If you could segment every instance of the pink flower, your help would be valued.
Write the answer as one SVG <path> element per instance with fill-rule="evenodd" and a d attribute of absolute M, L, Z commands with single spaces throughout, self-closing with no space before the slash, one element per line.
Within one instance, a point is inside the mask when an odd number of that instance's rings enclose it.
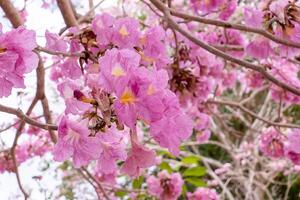
<path fill-rule="evenodd" d="M 55 146 L 53 152 L 54 160 L 59 161 L 64 161 L 71 157 L 73 158 L 74 166 L 77 168 L 87 164 L 92 160 L 99 158 L 99 142 L 93 137 L 89 137 L 90 132 L 89 131 L 86 123 L 72 120 L 67 116 L 63 116 L 59 124 L 58 133 L 58 141 Z"/>
<path fill-rule="evenodd" d="M 46 48 L 50 50 L 62 52 L 66 52 L 67 50 L 67 42 L 60 38 L 60 36 L 56 34 L 52 33 L 50 33 L 47 29 L 45 33 L 46 41 Z"/>
<path fill-rule="evenodd" d="M 99 84 L 108 92 L 116 91 L 117 86 L 118 87 L 125 87 L 128 83 L 130 76 L 131 73 L 138 67 L 140 60 L 140 56 L 136 52 L 125 49 L 123 50 L 112 49 L 112 50 L 107 51 L 103 57 L 99 60 L 99 64 L 101 68 L 100 74 L 99 77 Z M 106 67 L 101 67 L 101 66 L 105 66 Z"/>
<path fill-rule="evenodd" d="M 82 72 L 78 63 L 77 58 L 68 58 L 61 66 L 61 72 L 63 76 L 72 79 L 77 79 L 81 77 L 82 73 Z"/>
<path fill-rule="evenodd" d="M 223 4 L 224 0 L 190 0 L 193 7 L 196 11 L 200 11 L 204 14 L 211 13 L 209 12 L 217 11 L 220 5 L 221 6 Z"/>
<path fill-rule="evenodd" d="M 30 72 L 37 67 L 38 62 L 38 58 L 36 54 L 32 50 L 37 47 L 35 39 L 35 32 L 28 30 L 23 27 L 20 27 L 11 31 L 0 35 L 0 66 L 2 66 L 0 70 L 0 83 L 1 81 L 0 90 L 0 98 L 4 96 L 9 96 L 13 87 L 18 88 L 24 88 L 24 74 Z"/>
<path fill-rule="evenodd" d="M 284 140 L 285 140 L 284 136 L 275 129 L 272 127 L 269 128 L 261 134 L 259 146 L 262 153 L 267 156 L 275 158 L 279 158 L 283 156 L 284 154 Z"/>
<path fill-rule="evenodd" d="M 126 134 L 119 132 L 116 128 L 112 127 L 104 133 L 98 134 L 97 135 L 97 140 L 98 138 L 100 144 L 99 147 L 101 149 L 100 156 L 98 162 L 98 172 L 100 172 L 103 174 L 112 174 L 117 171 L 117 166 L 116 161 L 119 160 L 125 160 L 127 156 L 125 148 L 126 148 L 126 145 L 124 135 Z"/>
<path fill-rule="evenodd" d="M 175 99 L 173 100 L 169 100 L 165 102 L 168 107 L 165 112 L 165 116 L 164 116 L 159 120 L 151 123 L 150 128 L 150 133 L 153 137 L 160 145 L 160 146 L 168 148 L 170 152 L 175 155 L 179 155 L 179 146 L 182 140 L 189 138 L 192 133 L 193 124 L 190 118 L 179 110 L 174 107 L 174 103 L 169 101 L 175 101 L 175 104 L 177 104 L 176 97 L 173 97 L 173 93 L 170 97 Z"/>
<path fill-rule="evenodd" d="M 260 27 L 263 21 L 263 19 L 264 13 L 262 11 L 249 7 L 245 7 L 244 10 L 244 16 L 245 24 L 251 26 L 256 27 Z"/>
<path fill-rule="evenodd" d="M 131 48 L 138 45 L 139 39 L 139 22 L 136 20 L 132 18 L 128 17 L 124 18 L 121 18 L 116 21 L 115 24 L 113 35 L 113 43 L 119 47 L 120 48 Z"/>
<path fill-rule="evenodd" d="M 272 66 L 271 73 L 274 77 L 290 85 L 300 89 L 300 81 L 298 77 L 298 74 L 299 70 L 298 66 L 284 59 L 280 60 L 275 60 L 272 62 Z M 275 85 L 272 85 L 271 90 L 273 99 L 277 100 L 275 101 L 280 101 L 281 98 L 287 102 L 294 103 L 299 103 L 300 101 L 300 97 L 289 92 L 285 91 L 281 88 Z"/>
<path fill-rule="evenodd" d="M 211 136 L 211 131 L 209 130 L 206 130 L 198 132 L 197 136 L 197 140 L 199 144 L 202 144 L 209 140 Z"/>
<path fill-rule="evenodd" d="M 90 108 L 90 105 L 84 102 L 77 100 L 74 96 L 74 91 L 79 90 L 80 92 L 80 86 L 76 83 L 68 79 L 58 85 L 57 88 L 60 93 L 60 95 L 64 98 L 66 106 L 65 113 L 67 114 L 71 113 L 75 115 L 81 113 L 83 113 Z"/>
<path fill-rule="evenodd" d="M 225 1 L 223 5 L 221 6 L 221 10 L 222 10 L 219 16 L 220 19 L 224 20 L 228 20 L 228 19 L 234 12 L 237 6 L 237 0 L 228 0 L 230 1 Z"/>
<path fill-rule="evenodd" d="M 132 148 L 130 152 L 121 169 L 122 172 L 127 174 L 130 176 L 135 177 L 140 175 L 142 169 L 144 168 L 148 168 L 156 164 L 156 159 L 155 157 L 156 155 L 154 150 L 150 150 L 140 144 L 138 144 L 135 142 L 132 143 Z"/>
<path fill-rule="evenodd" d="M 141 56 L 142 60 L 146 63 L 155 64 L 155 65 L 158 69 L 166 66 L 170 61 L 168 57 L 165 45 L 162 41 L 165 39 L 165 32 L 162 28 L 161 26 L 154 26 L 156 27 L 152 27 L 146 31 L 145 35 L 140 39 L 140 42 L 143 49 L 143 52 L 141 52 Z"/>
<path fill-rule="evenodd" d="M 251 56 L 258 59 L 264 59 L 268 57 L 273 51 L 270 45 L 269 40 L 266 39 L 261 37 L 257 37 L 252 41 L 250 42 L 246 48 L 246 53 Z"/>
<path fill-rule="evenodd" d="M 97 35 L 97 43 L 100 45 L 107 45 L 111 43 L 114 30 L 113 27 L 115 23 L 115 18 L 109 14 L 107 13 L 103 13 L 103 14 L 95 16 L 92 22 L 92 28 L 93 32 Z"/>
<path fill-rule="evenodd" d="M 231 29 L 226 29 L 224 35 L 223 33 L 220 39 L 220 43 L 223 44 L 233 45 L 240 46 L 244 46 L 245 41 L 242 35 L 241 35 L 240 31 L 235 30 Z M 236 51 L 232 50 L 227 52 L 235 56 L 242 57 L 244 53 L 243 51 Z"/>
<path fill-rule="evenodd" d="M 189 193 L 187 194 L 188 198 L 188 200 L 218 200 L 220 199 L 218 195 L 214 189 L 204 188 L 199 188 L 193 193 Z"/>
<path fill-rule="evenodd" d="M 176 200 L 181 194 L 182 190 L 182 186 L 184 182 L 182 179 L 180 174 L 178 173 L 169 174 L 168 172 L 164 170 L 164 171 L 158 173 L 157 177 L 151 176 L 147 179 L 148 191 L 151 195 L 153 195 L 162 200 Z"/>
<path fill-rule="evenodd" d="M 285 156 L 291 160 L 295 165 L 300 165 L 300 145 L 299 147 L 300 139 L 300 129 L 295 129 L 290 133 L 288 135 L 288 140 L 286 143 L 284 147 Z"/>

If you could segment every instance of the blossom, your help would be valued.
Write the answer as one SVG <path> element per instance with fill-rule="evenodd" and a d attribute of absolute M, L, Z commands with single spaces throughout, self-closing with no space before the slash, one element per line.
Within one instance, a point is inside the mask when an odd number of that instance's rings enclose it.
<path fill-rule="evenodd" d="M 255 27 L 260 27 L 263 21 L 263 17 L 264 15 L 262 11 L 249 7 L 245 7 L 244 10 L 244 18 L 246 25 L 252 26 Z"/>
<path fill-rule="evenodd" d="M 188 198 L 188 200 L 218 200 L 220 199 L 218 195 L 214 189 L 204 188 L 197 188 L 197 190 L 193 193 L 189 193 L 187 194 Z"/>
<path fill-rule="evenodd" d="M 99 158 L 99 144 L 97 140 L 93 137 L 89 137 L 89 131 L 87 127 L 87 124 L 83 122 L 79 122 L 69 118 L 68 116 L 63 116 L 59 124 L 58 131 L 58 141 L 55 146 L 53 152 L 54 160 L 59 161 L 64 161 L 72 156 L 74 165 L 77 168 L 87 164 L 92 160 Z"/>
<path fill-rule="evenodd" d="M 126 86 L 128 82 L 130 77 L 130 73 L 132 73 L 132 71 L 138 67 L 140 60 L 140 55 L 133 51 L 127 50 L 128 49 L 121 50 L 113 49 L 108 51 L 107 51 L 103 57 L 99 60 L 99 64 L 101 69 L 99 76 L 99 83 L 107 92 L 111 92 L 116 91 L 117 86 L 118 87 L 124 87 Z"/>
<path fill-rule="evenodd" d="M 46 48 L 50 50 L 62 52 L 66 52 L 67 48 L 67 42 L 61 39 L 58 34 L 50 33 L 47 29 L 45 33 L 46 43 Z"/>
<path fill-rule="evenodd" d="M 283 156 L 284 154 L 284 136 L 275 129 L 272 127 L 270 127 L 261 134 L 260 141 L 259 145 L 260 149 L 264 155 L 275 158 L 279 158 Z"/>
<path fill-rule="evenodd" d="M 144 168 L 148 168 L 152 166 L 156 163 L 155 152 L 154 150 L 150 150 L 140 144 L 136 143 L 137 142 L 132 142 L 132 147 L 127 158 L 124 163 L 121 169 L 122 172 L 127 174 L 130 176 L 136 177 L 140 175 L 142 169 Z"/>
<path fill-rule="evenodd" d="M 94 33 L 95 33 L 97 37 L 96 39 L 98 44 L 101 45 L 107 45 L 111 43 L 114 30 L 113 27 L 115 22 L 115 18 L 109 14 L 107 13 L 103 13 L 100 15 L 96 15 L 93 20 L 92 23 L 92 29 Z"/>
<path fill-rule="evenodd" d="M 198 10 L 205 14 L 212 12 L 217 10 L 219 6 L 221 6 L 223 4 L 224 0 L 190 0 L 193 7 L 195 11 L 199 11 Z"/>
<path fill-rule="evenodd" d="M 13 87 L 18 88 L 24 88 L 24 74 L 30 72 L 37 67 L 38 63 L 38 58 L 36 54 L 32 50 L 37 47 L 35 35 L 35 31 L 28 30 L 23 27 L 20 27 L 9 32 L 0 34 L 0 65 L 2 66 L 0 70 L 0 80 L 1 84 L 0 89 L 0 98 L 4 96 L 9 96 Z"/>
<path fill-rule="evenodd" d="M 71 79 L 79 79 L 82 74 L 82 72 L 76 58 L 68 58 L 61 66 L 61 72 L 64 77 L 67 77 Z"/>
<path fill-rule="evenodd" d="M 165 111 L 165 115 L 161 119 L 151 123 L 150 129 L 150 133 L 153 137 L 160 145 L 160 146 L 168 148 L 170 152 L 175 155 L 179 155 L 179 146 L 182 140 L 188 139 L 192 133 L 193 124 L 190 118 L 180 110 L 177 109 L 176 106 L 179 106 L 175 96 L 173 93 L 170 93 L 164 102 L 167 107 Z"/>
<path fill-rule="evenodd" d="M 141 45 L 143 50 L 141 53 L 141 57 L 142 61 L 152 64 L 153 62 L 157 68 L 161 68 L 166 66 L 166 64 L 170 62 L 167 53 L 165 45 L 163 41 L 165 38 L 165 31 L 159 26 L 156 26 L 149 28 L 140 40 Z"/>
<path fill-rule="evenodd" d="M 219 15 L 219 18 L 223 20 L 227 20 L 234 12 L 237 6 L 237 0 L 232 0 L 228 1 L 225 1 L 223 5 L 221 7 L 221 11 Z"/>
<path fill-rule="evenodd" d="M 168 172 L 164 170 L 164 171 L 158 173 L 157 177 L 153 176 L 151 176 L 147 179 L 148 191 L 151 194 L 162 200 L 176 200 L 181 194 L 182 190 L 182 186 L 184 182 L 182 179 L 180 174 L 178 173 L 169 174 Z"/>
<path fill-rule="evenodd" d="M 104 133 L 98 134 L 97 133 L 97 138 L 99 141 L 100 155 L 98 161 L 98 172 L 100 172 L 105 175 L 108 174 L 112 174 L 116 172 L 117 168 L 116 160 L 125 160 L 127 156 L 125 148 L 126 148 L 125 137 L 124 139 L 125 134 L 118 131 L 115 127 L 112 127 Z"/>
<path fill-rule="evenodd" d="M 71 113 L 75 115 L 79 113 L 83 113 L 90 108 L 90 105 L 84 102 L 77 100 L 74 96 L 74 91 L 80 91 L 80 85 L 77 83 L 76 83 L 69 79 L 66 79 L 66 80 L 60 83 L 57 87 L 57 88 L 60 93 L 60 94 L 64 99 L 66 107 L 65 112 L 67 114 Z"/>
<path fill-rule="evenodd" d="M 269 42 L 270 41 L 266 39 L 261 37 L 257 37 L 247 45 L 246 49 L 246 53 L 251 56 L 258 59 L 264 59 L 268 57 L 273 51 Z"/>
<path fill-rule="evenodd" d="M 118 46 L 120 48 L 131 48 L 138 45 L 139 39 L 139 23 L 138 21 L 134 19 L 129 17 L 124 17 L 126 18 L 121 18 L 116 21 L 115 24 L 113 35 L 113 37 L 112 39 L 114 44 Z"/>
<path fill-rule="evenodd" d="M 300 139 L 300 129 L 294 129 L 293 131 L 288 134 L 288 139 L 286 143 L 285 144 L 284 148 L 285 156 L 291 160 L 295 165 L 300 165 L 300 145 L 299 147 Z"/>

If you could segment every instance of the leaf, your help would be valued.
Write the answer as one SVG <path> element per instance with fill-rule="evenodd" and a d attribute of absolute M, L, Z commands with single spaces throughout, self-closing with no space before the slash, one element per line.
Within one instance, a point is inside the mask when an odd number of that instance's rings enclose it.
<path fill-rule="evenodd" d="M 206 187 L 207 185 L 203 180 L 197 177 L 188 177 L 190 178 L 186 178 L 185 181 L 197 187 Z"/>
<path fill-rule="evenodd" d="M 190 168 L 184 171 L 183 176 L 187 177 L 188 176 L 197 177 L 204 176 L 206 173 L 206 168 L 204 167 L 198 166 L 200 167 L 196 167 Z"/>
<path fill-rule="evenodd" d="M 170 173 L 172 173 L 173 170 L 172 169 L 168 163 L 167 162 L 163 162 L 160 164 L 160 168 L 166 170 Z"/>
<path fill-rule="evenodd" d="M 141 176 L 139 177 L 135 179 L 134 178 L 132 185 L 133 183 L 133 188 L 136 189 L 142 188 L 141 187 L 143 183 L 144 179 L 144 178 L 145 177 Z"/>
<path fill-rule="evenodd" d="M 184 158 L 181 160 L 181 161 L 186 164 L 197 164 L 200 160 L 201 159 L 195 156 L 189 156 Z"/>
<path fill-rule="evenodd" d="M 119 197 L 123 197 L 128 193 L 122 190 L 119 190 L 115 192 L 115 195 Z"/>

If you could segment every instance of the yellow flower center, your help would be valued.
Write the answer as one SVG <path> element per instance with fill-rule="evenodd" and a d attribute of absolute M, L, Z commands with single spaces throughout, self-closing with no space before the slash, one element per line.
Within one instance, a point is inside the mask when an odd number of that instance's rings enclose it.
<path fill-rule="evenodd" d="M 136 100 L 136 99 L 133 93 L 130 89 L 125 89 L 125 90 L 121 96 L 120 101 L 121 103 L 126 104 L 130 104 L 135 102 Z"/>
<path fill-rule="evenodd" d="M 118 63 L 117 65 L 113 67 L 111 74 L 114 76 L 119 77 L 127 75 L 126 74 L 126 73 L 123 69 Z"/>
<path fill-rule="evenodd" d="M 4 47 L 0 47 L 0 53 L 5 53 L 7 49 Z"/>
<path fill-rule="evenodd" d="M 130 35 L 129 34 L 127 29 L 125 25 L 122 25 L 120 29 L 119 30 L 120 35 L 123 37 Z"/>

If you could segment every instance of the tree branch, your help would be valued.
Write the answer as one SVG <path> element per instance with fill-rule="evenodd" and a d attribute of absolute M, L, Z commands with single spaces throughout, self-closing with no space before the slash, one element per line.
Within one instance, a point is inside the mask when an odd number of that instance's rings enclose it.
<path fill-rule="evenodd" d="M 72 8 L 71 4 L 69 0 L 57 0 L 57 3 L 63 17 L 66 25 L 68 26 L 66 27 L 78 26 L 78 24 L 73 11 Z"/>

